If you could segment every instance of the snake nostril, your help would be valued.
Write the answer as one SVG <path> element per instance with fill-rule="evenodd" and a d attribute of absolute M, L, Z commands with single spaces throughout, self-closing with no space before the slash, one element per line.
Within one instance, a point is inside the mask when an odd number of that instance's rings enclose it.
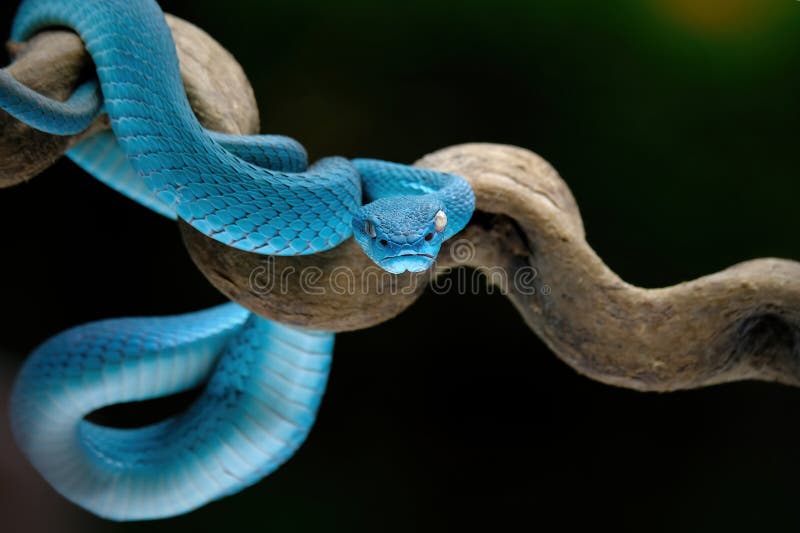
<path fill-rule="evenodd" d="M 387 240 L 386 239 L 382 239 L 379 241 L 382 246 L 387 246 L 388 244 Z"/>
<path fill-rule="evenodd" d="M 433 234 L 431 233 L 429 233 L 425 235 L 424 240 L 427 241 L 431 241 L 433 237 Z"/>

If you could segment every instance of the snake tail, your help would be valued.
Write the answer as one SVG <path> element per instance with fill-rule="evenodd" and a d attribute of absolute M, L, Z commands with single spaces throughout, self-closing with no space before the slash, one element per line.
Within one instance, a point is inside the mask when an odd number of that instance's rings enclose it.
<path fill-rule="evenodd" d="M 290 458 L 309 433 L 326 386 L 333 347 L 333 334 L 300 330 L 263 319 L 232 303 L 204 311 L 169 317 L 112 319 L 72 328 L 46 341 L 26 360 L 15 384 L 11 401 L 11 420 L 14 437 L 35 467 L 59 493 L 97 515 L 114 520 L 157 519 L 187 512 L 257 482 Z M 201 394 L 185 412 L 150 426 L 128 429 L 105 427 L 86 420 L 87 415 L 104 406 L 161 397 L 203 385 Z"/>

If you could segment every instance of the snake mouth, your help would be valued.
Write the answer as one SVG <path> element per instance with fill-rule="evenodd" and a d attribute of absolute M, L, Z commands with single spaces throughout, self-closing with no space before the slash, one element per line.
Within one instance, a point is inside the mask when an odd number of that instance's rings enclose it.
<path fill-rule="evenodd" d="M 388 256 L 383 259 L 383 261 L 394 259 L 403 258 L 409 258 L 418 257 L 432 259 L 434 258 L 431 254 L 410 252 L 409 253 L 405 253 L 397 255 Z"/>
<path fill-rule="evenodd" d="M 382 259 L 379 264 L 382 268 L 393 274 L 400 274 L 407 271 L 412 272 L 422 272 L 428 270 L 433 263 L 434 256 L 424 253 L 405 253 L 403 254 L 388 256 Z"/>

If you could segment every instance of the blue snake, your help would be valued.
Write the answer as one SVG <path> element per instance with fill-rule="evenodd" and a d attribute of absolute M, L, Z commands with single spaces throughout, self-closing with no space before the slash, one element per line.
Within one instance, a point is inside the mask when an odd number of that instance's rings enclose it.
<path fill-rule="evenodd" d="M 82 132 L 103 111 L 109 115 L 112 131 L 93 135 L 68 152 L 68 156 L 97 178 L 164 216 L 183 219 L 197 230 L 229 246 L 261 254 L 284 255 L 310 254 L 329 249 L 352 237 L 378 266 L 392 273 L 430 269 L 444 241 L 462 229 L 472 215 L 475 199 L 469 184 L 458 176 L 377 160 L 330 157 L 308 166 L 304 147 L 290 138 L 274 135 L 234 136 L 205 130 L 193 115 L 182 86 L 174 43 L 159 6 L 152 0 L 24 0 L 15 18 L 11 38 L 22 41 L 43 29 L 54 26 L 72 28 L 82 39 L 96 66 L 96 78 L 83 84 L 63 103 L 33 92 L 0 70 L 0 108 L 35 128 L 58 136 Z M 41 344 L 26 361 L 16 381 L 11 402 L 11 422 L 15 438 L 33 465 L 57 491 L 95 514 L 115 520 L 155 519 L 181 514 L 254 484 L 287 460 L 309 434 L 327 382 L 334 341 L 332 332 L 311 331 L 278 324 L 230 303 L 204 311 L 170 317 L 128 318 L 101 321 L 70 329 Z M 88 421 L 85 416 L 102 406 L 163 396 L 203 385 L 201 395 L 186 412 L 153 425 L 132 429 L 109 428 Z M 91 239 L 91 227 L 76 234 Z"/>

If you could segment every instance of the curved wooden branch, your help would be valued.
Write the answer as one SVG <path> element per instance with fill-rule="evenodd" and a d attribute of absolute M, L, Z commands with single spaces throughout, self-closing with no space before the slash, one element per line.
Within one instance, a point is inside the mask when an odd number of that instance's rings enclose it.
<path fill-rule="evenodd" d="M 456 173 L 468 179 L 476 192 L 478 214 L 465 231 L 452 239 L 440 255 L 440 266 L 451 267 L 459 264 L 485 271 L 487 280 L 499 285 L 531 327 L 561 359 L 590 378 L 610 384 L 643 390 L 669 391 L 743 379 L 760 379 L 800 385 L 800 263 L 775 259 L 762 259 L 743 263 L 716 274 L 668 288 L 644 289 L 625 283 L 604 264 L 586 242 L 578 208 L 567 186 L 550 165 L 530 151 L 511 146 L 472 144 L 443 149 L 420 160 L 417 165 Z M 334 267 L 360 281 L 370 264 L 358 247 L 350 243 L 320 256 L 269 259 L 250 253 L 230 250 L 182 224 L 186 244 L 199 268 L 224 294 L 262 315 L 310 327 L 341 330 L 363 327 L 390 319 L 416 300 L 429 275 L 408 276 L 401 286 L 418 287 L 405 294 L 394 294 L 381 285 L 361 284 L 352 292 L 340 290 L 342 284 L 331 283 Z M 321 272 L 321 277 L 312 283 L 293 273 L 307 269 Z"/>
<path fill-rule="evenodd" d="M 476 193 L 478 211 L 468 227 L 443 247 L 437 267 L 426 274 L 392 276 L 377 269 L 352 240 L 328 252 L 304 257 L 267 257 L 231 249 L 180 223 L 185 243 L 199 269 L 225 295 L 261 315 L 305 327 L 340 331 L 364 328 L 392 318 L 412 304 L 431 282 L 437 285 L 455 280 L 443 273 L 462 265 L 483 273 L 485 280 L 506 294 L 532 328 L 559 357 L 581 373 L 605 383 L 642 390 L 668 391 L 743 379 L 760 379 L 800 386 L 800 263 L 775 259 L 749 261 L 709 276 L 663 289 L 643 289 L 625 283 L 604 264 L 587 243 L 577 206 L 566 184 L 546 161 L 526 150 L 509 146 L 473 144 L 445 148 L 418 161 L 417 165 L 457 173 L 470 180 Z M 250 133 L 258 130 L 257 112 L 249 84 L 235 61 L 204 33 L 172 20 L 185 81 L 192 104 L 205 125 L 217 130 Z M 62 35 L 36 37 L 10 69 L 14 75 L 45 93 L 61 98 L 67 95 L 85 67 L 85 56 L 63 40 L 73 37 Z M 52 138 L 25 128 L 7 117 L 0 117 L 1 186 L 16 183 L 45 168 L 77 139 Z"/>

